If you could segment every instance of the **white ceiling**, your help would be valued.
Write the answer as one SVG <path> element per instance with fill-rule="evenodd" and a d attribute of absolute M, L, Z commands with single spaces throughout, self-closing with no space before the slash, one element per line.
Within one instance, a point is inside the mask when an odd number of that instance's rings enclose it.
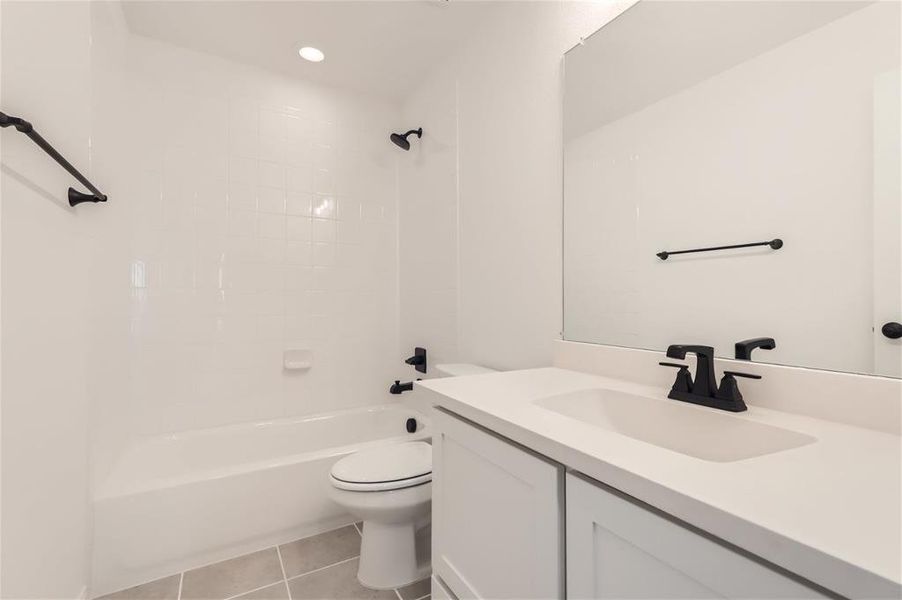
<path fill-rule="evenodd" d="M 859 0 L 834 0 L 684 1 L 680 2 L 645 0 L 638 3 L 565 55 L 565 139 L 569 140 L 640 109 L 703 80 L 870 4 Z"/>
<path fill-rule="evenodd" d="M 441 62 L 465 39 L 488 20 L 499 7 L 499 3 L 434 0 L 382 1 L 287 1 L 251 0 L 237 1 L 217 0 L 183 1 L 137 0 L 123 3 L 128 26 L 135 33 L 307 80 L 398 100 L 424 75 L 430 66 Z M 314 64 L 300 59 L 296 51 L 302 46 L 313 46 L 325 51 L 325 61 Z"/>

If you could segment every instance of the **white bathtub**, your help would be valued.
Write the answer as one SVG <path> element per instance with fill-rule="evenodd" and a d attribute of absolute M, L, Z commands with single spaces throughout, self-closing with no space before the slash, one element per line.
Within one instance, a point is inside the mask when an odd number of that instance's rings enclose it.
<path fill-rule="evenodd" d="M 429 439 L 430 431 L 425 417 L 395 403 L 305 417 L 246 424 L 141 438 L 125 450 L 95 494 L 94 568 L 92 594 L 96 596 L 178 572 L 350 523 L 352 519 L 328 498 L 328 474 L 333 463 L 346 454 L 390 440 Z M 419 426 L 415 434 L 406 433 L 407 418 L 415 417 Z"/>

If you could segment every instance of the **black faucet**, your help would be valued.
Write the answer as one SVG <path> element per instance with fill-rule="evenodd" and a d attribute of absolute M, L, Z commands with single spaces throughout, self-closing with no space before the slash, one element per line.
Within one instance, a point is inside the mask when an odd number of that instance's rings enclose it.
<path fill-rule="evenodd" d="M 751 360 L 751 351 L 757 348 L 771 350 L 777 346 L 773 338 L 761 337 L 740 341 L 735 343 L 735 358 L 738 360 Z"/>
<path fill-rule="evenodd" d="M 714 348 L 709 346 L 691 345 L 670 345 L 667 350 L 666 355 L 669 358 L 684 359 L 687 353 L 694 353 L 697 357 L 697 363 L 696 374 L 694 380 L 694 384 L 691 389 L 692 393 L 697 395 L 706 396 L 713 395 L 717 388 L 716 377 L 714 369 Z"/>
<path fill-rule="evenodd" d="M 726 370 L 718 388 L 714 368 L 714 348 L 709 346 L 687 345 L 670 345 L 666 353 L 668 358 L 684 359 L 687 353 L 694 353 L 697 357 L 697 369 L 694 381 L 688 370 L 688 365 L 664 362 L 658 364 L 679 369 L 677 376 L 668 397 L 677 400 L 733 412 L 741 412 L 747 410 L 735 378 L 740 377 L 755 379 L 761 379 L 762 376 Z"/>
<path fill-rule="evenodd" d="M 401 383 L 400 380 L 395 380 L 394 384 L 390 388 L 390 394 L 400 394 L 406 391 L 412 391 L 413 389 L 414 382 Z"/>

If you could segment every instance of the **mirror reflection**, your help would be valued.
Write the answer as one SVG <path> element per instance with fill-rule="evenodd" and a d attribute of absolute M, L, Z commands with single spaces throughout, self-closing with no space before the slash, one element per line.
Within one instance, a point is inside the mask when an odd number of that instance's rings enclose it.
<path fill-rule="evenodd" d="M 660 350 L 675 342 L 714 345 L 719 356 L 734 357 L 738 352 L 757 361 L 900 377 L 902 370 L 902 295 L 900 155 L 900 4 L 895 2 L 664 2 L 643 0 L 566 54 L 564 124 L 564 337 L 568 340 Z M 738 347 L 736 342 L 766 338 Z"/>

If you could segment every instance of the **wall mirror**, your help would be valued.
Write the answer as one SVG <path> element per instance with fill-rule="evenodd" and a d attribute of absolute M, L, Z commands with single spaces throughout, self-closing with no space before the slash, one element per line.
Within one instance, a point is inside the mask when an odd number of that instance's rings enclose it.
<path fill-rule="evenodd" d="M 900 6 L 899 2 L 785 1 L 641 1 L 565 54 L 564 149 L 564 339 L 659 350 L 674 342 L 713 345 L 718 356 L 733 357 L 737 340 L 774 337 L 776 348 L 754 350 L 753 361 L 902 377 L 902 317 L 902 195 L 900 189 Z M 693 253 L 679 251 L 753 243 L 763 245 Z"/>

